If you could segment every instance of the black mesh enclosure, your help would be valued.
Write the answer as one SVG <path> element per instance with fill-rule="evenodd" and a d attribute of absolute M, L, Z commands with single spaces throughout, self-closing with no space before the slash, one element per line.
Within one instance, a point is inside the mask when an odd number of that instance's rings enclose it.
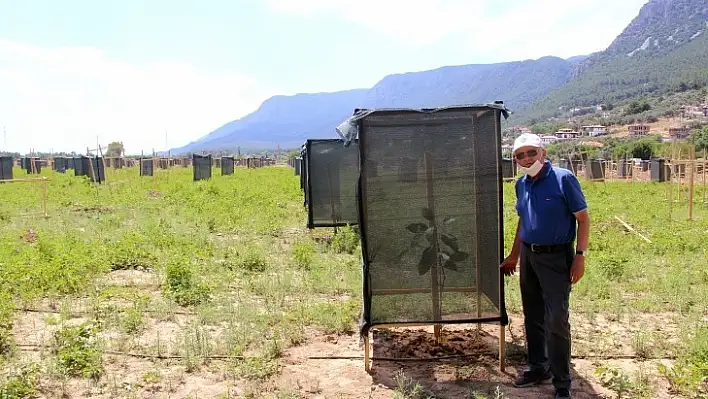
<path fill-rule="evenodd" d="M 651 181 L 656 182 L 664 182 L 670 180 L 671 176 L 671 170 L 666 164 L 665 159 L 661 158 L 651 158 L 650 177 Z"/>
<path fill-rule="evenodd" d="M 503 158 L 502 160 L 503 172 L 503 178 L 506 180 L 514 180 L 516 175 L 516 164 L 512 159 L 508 158 Z"/>
<path fill-rule="evenodd" d="M 301 165 L 300 158 L 296 158 L 294 164 L 294 173 L 296 176 L 300 176 L 301 174 Z M 302 189 L 302 186 L 301 187 Z"/>
<path fill-rule="evenodd" d="M 68 157 L 66 158 L 67 164 L 67 169 L 75 169 L 75 158 L 73 157 Z"/>
<path fill-rule="evenodd" d="M 153 159 L 149 159 L 141 158 L 140 161 L 140 176 L 153 176 L 154 170 L 154 164 Z"/>
<path fill-rule="evenodd" d="M 436 324 L 498 322 L 505 326 L 508 322 L 504 301 L 503 277 L 498 266 L 504 257 L 503 208 L 503 171 L 500 120 L 502 110 L 493 106 L 466 106 L 426 110 L 383 110 L 370 112 L 357 121 L 360 151 L 359 222 L 364 268 L 363 296 L 364 300 L 362 335 L 374 325 Z"/>
<path fill-rule="evenodd" d="M 0 159 L 0 180 L 13 180 L 13 160 L 11 156 L 2 156 Z"/>
<path fill-rule="evenodd" d="M 202 180 L 206 180 L 211 178 L 212 166 L 212 155 L 203 155 L 193 154 L 193 181 Z"/>
<path fill-rule="evenodd" d="M 82 158 L 82 167 L 84 174 L 89 177 L 92 182 L 102 183 L 105 179 L 105 168 L 101 157 L 97 156 L 89 157 L 87 156 Z"/>
<path fill-rule="evenodd" d="M 234 172 L 234 158 L 232 157 L 222 157 L 221 160 L 221 174 L 224 175 L 232 175 Z"/>
<path fill-rule="evenodd" d="M 632 176 L 633 168 L 632 162 L 631 160 L 629 161 L 625 159 L 619 159 L 617 162 L 617 177 L 623 178 L 630 177 Z"/>
<path fill-rule="evenodd" d="M 350 146 L 344 147 L 344 140 L 332 139 L 311 139 L 306 142 L 307 164 L 307 184 L 306 188 L 308 203 L 308 228 L 341 226 L 358 224 L 356 196 L 356 189 L 358 177 L 359 153 L 358 142 L 352 142 Z"/>
<path fill-rule="evenodd" d="M 586 161 L 585 170 L 585 176 L 587 180 L 604 180 L 605 174 L 605 165 L 604 160 L 600 159 L 592 159 Z"/>
<path fill-rule="evenodd" d="M 53 160 L 53 169 L 57 172 L 61 173 L 65 173 L 68 168 L 68 162 L 66 157 L 55 157 Z"/>
<path fill-rule="evenodd" d="M 81 156 L 77 157 L 74 157 L 73 160 L 74 166 L 75 176 L 85 176 L 88 169 L 84 170 L 84 164 L 83 159 L 84 161 L 85 156 Z"/>
<path fill-rule="evenodd" d="M 39 158 L 33 157 L 26 157 L 22 159 L 22 167 L 26 172 L 28 174 L 37 174 L 41 173 L 41 163 Z"/>

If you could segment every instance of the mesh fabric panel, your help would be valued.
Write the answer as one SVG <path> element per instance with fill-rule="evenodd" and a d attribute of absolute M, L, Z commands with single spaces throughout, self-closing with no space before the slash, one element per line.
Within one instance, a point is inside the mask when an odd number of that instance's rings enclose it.
<path fill-rule="evenodd" d="M 303 192 L 304 199 L 303 203 L 307 207 L 309 194 L 307 188 L 308 181 L 307 174 L 307 155 L 305 150 L 300 161 L 300 180 L 301 188 Z"/>
<path fill-rule="evenodd" d="M 68 169 L 68 165 L 67 158 L 63 157 L 55 157 L 53 160 L 53 169 L 59 173 L 63 173 Z"/>
<path fill-rule="evenodd" d="M 78 157 L 74 157 L 74 166 L 75 176 L 85 176 L 87 170 L 84 169 L 84 164 L 83 159 L 84 161 L 85 156 L 80 156 Z"/>
<path fill-rule="evenodd" d="M 359 121 L 359 144 L 361 148 L 360 225 L 364 266 L 364 329 L 377 324 L 415 323 L 445 323 L 507 321 L 503 298 L 502 277 L 498 266 L 503 258 L 501 136 L 498 110 L 482 107 L 457 107 L 428 112 L 408 110 L 390 110 L 373 112 Z M 436 255 L 433 242 L 445 255 Z"/>
<path fill-rule="evenodd" d="M 671 171 L 669 167 L 668 168 L 665 162 L 665 159 L 661 158 L 656 158 L 652 159 L 651 158 L 650 175 L 651 181 L 658 182 L 664 182 L 670 180 L 671 176 Z"/>
<path fill-rule="evenodd" d="M 203 155 L 193 154 L 193 181 L 202 180 L 206 180 L 211 178 L 212 166 L 212 155 Z"/>
<path fill-rule="evenodd" d="M 632 175 L 633 169 L 631 161 L 627 161 L 624 159 L 619 159 L 617 162 L 617 176 L 620 177 L 631 177 Z"/>
<path fill-rule="evenodd" d="M 234 158 L 232 157 L 222 157 L 221 160 L 221 174 L 224 175 L 232 175 L 234 172 Z"/>
<path fill-rule="evenodd" d="M 307 184 L 306 189 L 308 193 L 308 228 L 353 225 L 358 223 L 357 217 L 356 188 L 358 177 L 358 143 L 353 143 L 345 148 L 343 140 L 331 139 L 307 141 Z"/>
<path fill-rule="evenodd" d="M 37 174 L 41 173 L 41 164 L 39 158 L 25 157 L 27 158 L 23 158 L 23 161 L 22 166 L 25 170 L 27 174 L 32 174 L 36 173 Z"/>
<path fill-rule="evenodd" d="M 101 157 L 95 156 L 93 157 L 82 157 L 82 170 L 84 175 L 89 177 L 92 182 L 96 182 L 100 183 L 105 181 L 105 168 Z"/>
<path fill-rule="evenodd" d="M 604 179 L 605 173 L 605 165 L 603 160 L 598 160 L 594 159 L 586 161 L 585 170 L 585 175 L 586 179 L 591 180 L 600 180 Z"/>
<path fill-rule="evenodd" d="M 508 158 L 504 158 L 502 161 L 503 171 L 503 178 L 505 179 L 509 179 L 513 180 L 515 178 L 516 174 L 516 165 L 513 161 L 513 160 Z"/>
<path fill-rule="evenodd" d="M 11 156 L 2 156 L 0 159 L 0 180 L 9 180 L 13 179 L 13 160 Z"/>
<path fill-rule="evenodd" d="M 140 159 L 140 176 L 153 176 L 154 170 L 154 164 L 153 159 Z"/>

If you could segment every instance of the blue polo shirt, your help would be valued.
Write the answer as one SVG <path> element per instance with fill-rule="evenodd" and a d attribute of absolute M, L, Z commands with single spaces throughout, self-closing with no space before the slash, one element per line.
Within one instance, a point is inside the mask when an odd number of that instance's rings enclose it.
<path fill-rule="evenodd" d="M 547 159 L 537 181 L 526 175 L 516 181 L 516 209 L 521 221 L 520 237 L 522 241 L 529 244 L 548 245 L 571 243 L 575 241 L 577 224 L 574 213 L 588 208 L 579 182 L 574 174 L 569 170 L 553 166 Z"/>

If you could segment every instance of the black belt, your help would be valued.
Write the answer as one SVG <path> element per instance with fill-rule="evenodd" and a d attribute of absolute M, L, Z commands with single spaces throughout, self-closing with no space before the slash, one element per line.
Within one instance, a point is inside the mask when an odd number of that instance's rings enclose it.
<path fill-rule="evenodd" d="M 561 244 L 549 245 L 545 245 L 531 244 L 524 242 L 522 243 L 534 253 L 551 253 L 567 251 L 571 246 L 572 248 L 572 243 Z"/>

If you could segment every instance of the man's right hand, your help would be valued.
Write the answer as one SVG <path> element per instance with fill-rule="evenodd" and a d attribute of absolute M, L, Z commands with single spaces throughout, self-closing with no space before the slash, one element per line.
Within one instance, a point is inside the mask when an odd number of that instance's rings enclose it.
<path fill-rule="evenodd" d="M 518 256 L 510 255 L 505 258 L 501 265 L 499 266 L 502 272 L 506 276 L 510 276 L 514 274 L 519 260 Z"/>

